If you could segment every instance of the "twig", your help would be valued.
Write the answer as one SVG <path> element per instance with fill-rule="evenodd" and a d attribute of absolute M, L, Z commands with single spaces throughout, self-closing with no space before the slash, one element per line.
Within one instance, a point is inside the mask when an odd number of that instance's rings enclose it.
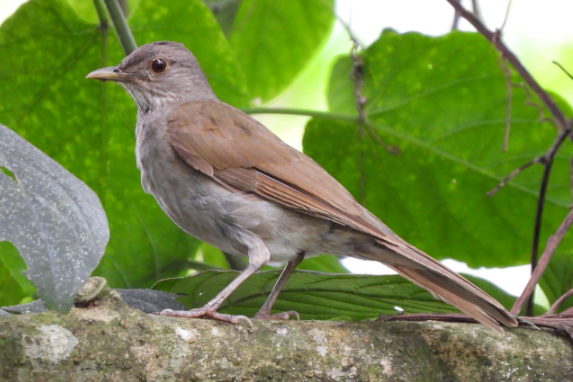
<path fill-rule="evenodd" d="M 507 152 L 509 143 L 509 139 L 511 123 L 511 104 L 512 89 L 511 72 L 507 66 L 506 66 L 503 58 L 503 54 L 500 53 L 500 61 L 499 63 L 501 68 L 504 73 L 506 81 L 506 112 L 505 125 L 504 138 L 502 148 L 502 152 Z M 502 32 L 498 30 L 498 35 L 496 41 L 500 40 L 499 36 Z"/>
<path fill-rule="evenodd" d="M 459 26 L 460 14 L 456 9 L 454 12 L 453 24 L 452 22 L 452 24 L 451 31 L 455 31 L 458 30 Z M 455 0 L 459 3 L 461 1 L 459 0 Z"/>
<path fill-rule="evenodd" d="M 558 229 L 548 240 L 544 251 L 537 265 L 533 271 L 530 279 L 526 287 L 520 297 L 516 300 L 510 312 L 515 315 L 519 314 L 524 303 L 531 296 L 534 289 L 541 276 L 549 263 L 554 252 L 573 222 L 573 209 L 569 211 L 567 216 Z"/>
<path fill-rule="evenodd" d="M 457 12 L 469 22 L 487 39 L 499 50 L 526 82 L 538 96 L 562 129 L 566 129 L 568 122 L 562 110 L 558 106 L 552 97 L 543 89 L 539 85 L 519 60 L 502 41 L 495 42 L 495 34 L 488 29 L 479 19 L 461 5 L 455 0 L 447 0 Z"/>
<path fill-rule="evenodd" d="M 530 283 L 534 277 L 534 272 L 537 268 L 538 262 L 538 254 L 543 212 L 546 198 L 545 199 L 548 184 L 553 163 L 553 157 L 544 164 L 545 165 L 540 186 L 539 196 L 538 194 L 536 213 L 535 217 L 531 251 L 530 257 L 530 261 L 532 273 L 530 280 Z M 541 271 L 531 290 L 527 291 L 529 295 L 527 300 L 526 315 L 531 316 L 533 313 L 535 286 L 545 268 L 545 266 Z M 551 253 L 547 261 L 548 263 L 553 253 Z M 522 293 L 525 294 L 526 290 Z"/>
<path fill-rule="evenodd" d="M 349 30 L 348 32 L 350 37 L 353 43 L 353 45 L 350 56 L 353 64 L 352 72 L 352 76 L 354 83 L 354 90 L 356 109 L 358 113 L 359 117 L 358 122 L 360 129 L 363 125 L 368 124 L 368 118 L 364 109 L 364 108 L 367 103 L 367 99 L 362 93 L 364 85 L 364 81 L 363 76 L 364 75 L 362 63 L 357 53 L 359 46 L 358 42 L 352 35 Z"/>
<path fill-rule="evenodd" d="M 503 187 L 512 179 L 520 173 L 531 166 L 538 163 L 543 163 L 545 159 L 545 155 L 537 157 L 521 166 L 513 171 L 500 182 L 495 188 L 485 194 L 490 197 L 494 195 L 497 191 Z"/>
<path fill-rule="evenodd" d="M 137 48 L 137 46 L 128 25 L 124 15 L 117 1 L 118 0 L 104 0 L 109 14 L 112 20 L 125 55 L 127 56 Z"/>
<path fill-rule="evenodd" d="M 499 52 L 499 67 L 504 73 L 506 84 L 506 109 L 505 128 L 504 139 L 501 151 L 506 152 L 508 148 L 511 123 L 511 100 L 512 88 L 517 87 L 521 88 L 525 93 L 526 97 L 525 104 L 527 106 L 535 107 L 539 113 L 539 122 L 547 121 L 556 124 L 555 120 L 545 117 L 543 107 L 537 103 L 532 98 L 528 87 L 520 83 L 513 83 L 511 79 L 512 74 L 502 53 L 498 47 L 501 41 L 501 29 L 494 32 L 494 46 Z"/>
<path fill-rule="evenodd" d="M 464 314 L 458 313 L 414 313 L 412 314 L 382 315 L 377 318 L 376 321 L 386 322 L 391 321 L 432 321 L 477 323 L 474 319 Z M 573 315 L 564 312 L 558 315 L 546 315 L 534 317 L 528 316 L 518 317 L 521 326 L 546 327 L 561 331 L 566 330 L 571 330 L 573 327 Z"/>
<path fill-rule="evenodd" d="M 357 122 L 359 138 L 361 142 L 364 137 L 364 132 L 363 128 L 365 124 L 368 124 L 368 119 L 364 109 L 367 102 L 366 97 L 361 93 L 364 85 L 363 74 L 363 68 L 362 63 L 357 53 L 359 46 L 358 42 L 352 34 L 349 28 L 347 26 L 347 31 L 353 43 L 350 55 L 353 65 L 351 74 L 354 84 L 355 103 L 358 114 L 358 120 Z M 364 154 L 362 148 L 360 148 L 359 153 L 360 189 L 360 204 L 364 206 L 365 200 L 365 184 L 364 161 Z"/>
<path fill-rule="evenodd" d="M 558 66 L 569 78 L 573 80 L 573 77 L 560 63 L 556 61 L 552 61 L 552 63 Z"/>
<path fill-rule="evenodd" d="M 555 153 L 561 145 L 566 137 L 570 135 L 571 131 L 571 127 L 564 113 L 558 106 L 553 98 L 545 91 L 544 91 L 518 59 L 501 40 L 499 31 L 494 33 L 487 29 L 483 23 L 478 18 L 468 11 L 455 0 L 447 0 L 459 13 L 475 27 L 477 31 L 490 41 L 498 51 L 500 51 L 503 55 L 537 95 L 554 118 L 557 124 L 560 129 L 560 133 L 552 146 L 544 156 L 545 168 L 541 182 L 536 214 L 533 240 L 531 258 L 532 269 L 533 273 L 527 287 L 517 301 L 512 309 L 512 314 L 516 314 L 520 311 L 525 300 L 529 300 L 527 309 L 528 313 L 532 311 L 533 305 L 532 301 L 534 288 L 551 257 L 554 250 L 548 251 L 551 246 L 549 241 L 542 257 L 543 263 L 540 260 L 540 266 L 536 267 L 538 247 L 541 223 L 546 191 Z M 558 230 L 551 239 L 556 238 L 560 231 Z"/>
<path fill-rule="evenodd" d="M 547 312 L 547 314 L 555 314 L 556 311 L 561 304 L 566 300 L 573 295 L 573 288 L 567 292 L 557 299 L 551 306 Z"/>
<path fill-rule="evenodd" d="M 509 0 L 507 6 L 505 15 L 504 20 L 501 27 L 500 26 L 500 30 L 503 30 L 505 27 L 508 21 L 509 15 L 510 10 L 512 3 L 513 0 Z"/>
<path fill-rule="evenodd" d="M 570 163 L 570 181 L 572 196 L 572 201 L 573 199 L 573 158 L 571 158 Z"/>
<path fill-rule="evenodd" d="M 483 20 L 478 2 L 478 0 L 472 0 L 472 12 L 475 17 L 479 20 Z M 459 4 L 459 1 L 458 2 Z"/>
<path fill-rule="evenodd" d="M 560 147 L 570 132 L 570 127 L 564 131 L 560 132 L 555 139 L 551 147 L 542 155 L 535 158 L 521 166 L 513 171 L 506 177 L 493 189 L 486 194 L 487 196 L 491 196 L 495 194 L 499 189 L 503 187 L 512 179 L 520 173 L 534 164 L 541 163 L 547 166 L 553 159 L 557 152 Z M 573 169 L 572 171 L 572 183 L 573 181 Z"/>
<path fill-rule="evenodd" d="M 539 243 L 545 199 L 547 189 L 549 180 L 554 158 L 559 148 L 569 134 L 572 128 L 568 127 L 565 130 L 561 131 L 552 145 L 545 155 L 545 166 L 541 182 L 536 212 L 530 260 L 532 272 L 530 283 L 535 280 L 529 290 L 526 288 L 521 296 L 528 295 L 527 302 L 526 315 L 533 315 L 534 295 L 534 288 L 550 260 L 553 254 L 554 250 L 549 254 L 546 261 L 539 273 L 536 273 L 538 264 L 537 265 Z M 559 230 L 552 237 L 558 234 Z M 518 313 L 522 306 L 519 306 Z M 545 257 L 545 250 L 543 255 Z"/>

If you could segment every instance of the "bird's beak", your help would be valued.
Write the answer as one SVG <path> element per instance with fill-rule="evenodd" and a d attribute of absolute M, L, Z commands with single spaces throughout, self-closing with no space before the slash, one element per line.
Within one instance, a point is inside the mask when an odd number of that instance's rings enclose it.
<path fill-rule="evenodd" d="M 116 67 L 108 67 L 104 68 L 98 69 L 89 73 L 86 77 L 88 79 L 95 79 L 103 81 L 111 81 L 120 82 L 127 81 L 131 76 L 125 73 L 123 73 Z"/>

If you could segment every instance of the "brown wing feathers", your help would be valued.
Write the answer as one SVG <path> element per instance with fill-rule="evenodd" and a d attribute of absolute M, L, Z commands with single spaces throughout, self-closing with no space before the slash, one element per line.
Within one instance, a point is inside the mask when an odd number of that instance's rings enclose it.
<path fill-rule="evenodd" d="M 508 326 L 516 326 L 517 322 L 498 302 L 460 276 L 450 271 L 438 262 L 399 238 L 358 204 L 346 189 L 310 158 L 287 145 L 266 128 L 250 117 L 225 104 L 211 101 L 186 103 L 173 111 L 168 120 L 168 133 L 170 141 L 176 152 L 192 167 L 214 178 L 220 183 L 243 191 L 255 193 L 263 197 L 304 213 L 330 220 L 373 236 L 384 246 L 403 257 L 393 264 L 375 254 L 369 254 L 372 259 L 385 262 L 411 281 L 437 294 L 443 299 L 496 331 L 501 330 L 491 317 Z M 186 125 L 181 125 L 181 121 L 186 121 Z M 179 117 L 182 112 L 186 118 Z"/>

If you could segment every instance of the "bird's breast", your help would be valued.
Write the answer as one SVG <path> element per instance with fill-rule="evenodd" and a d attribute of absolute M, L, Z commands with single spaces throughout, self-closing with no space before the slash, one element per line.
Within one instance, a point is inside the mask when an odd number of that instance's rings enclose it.
<path fill-rule="evenodd" d="M 297 212 L 253 194 L 239 194 L 224 187 L 210 177 L 194 169 L 181 159 L 171 147 L 161 126 L 138 126 L 136 140 L 136 155 L 143 189 L 154 197 L 161 208 L 179 227 L 192 236 L 209 243 L 226 252 L 237 254 L 248 255 L 248 237 L 255 235 L 263 240 L 271 254 L 271 261 L 282 262 L 293 260 L 299 252 L 305 252 L 307 256 L 323 253 L 325 234 L 329 229 L 329 222 Z"/>

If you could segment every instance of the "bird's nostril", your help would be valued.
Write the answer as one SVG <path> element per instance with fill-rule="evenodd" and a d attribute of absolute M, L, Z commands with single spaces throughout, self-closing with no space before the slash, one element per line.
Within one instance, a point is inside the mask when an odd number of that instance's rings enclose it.
<path fill-rule="evenodd" d="M 119 73 L 119 69 L 115 68 L 117 69 L 113 69 L 114 74 L 115 73 Z"/>

